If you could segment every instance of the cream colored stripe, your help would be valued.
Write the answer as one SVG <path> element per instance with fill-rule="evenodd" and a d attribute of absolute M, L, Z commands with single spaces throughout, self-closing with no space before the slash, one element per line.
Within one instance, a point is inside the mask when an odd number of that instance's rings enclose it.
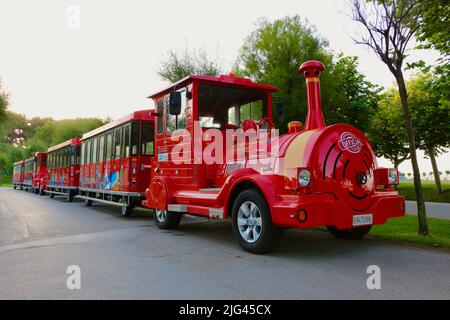
<path fill-rule="evenodd" d="M 318 130 L 309 130 L 301 134 L 292 141 L 288 147 L 285 156 L 285 168 L 293 168 L 304 167 L 305 163 L 304 159 L 306 147 L 310 138 L 312 134 L 313 134 Z"/>

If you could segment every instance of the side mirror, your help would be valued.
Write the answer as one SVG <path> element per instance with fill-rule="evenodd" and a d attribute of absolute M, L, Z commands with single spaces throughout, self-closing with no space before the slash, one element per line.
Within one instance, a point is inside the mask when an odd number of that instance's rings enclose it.
<path fill-rule="evenodd" d="M 177 116 L 180 115 L 181 111 L 181 104 L 182 106 L 181 99 L 181 93 L 176 91 L 174 91 L 170 93 L 169 100 L 169 114 Z"/>

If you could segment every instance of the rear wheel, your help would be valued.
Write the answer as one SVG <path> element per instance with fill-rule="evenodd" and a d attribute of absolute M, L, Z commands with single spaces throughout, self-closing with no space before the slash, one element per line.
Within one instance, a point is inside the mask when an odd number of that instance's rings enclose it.
<path fill-rule="evenodd" d="M 15 191 L 17 187 L 16 186 L 15 184 L 13 187 L 13 188 Z"/>
<path fill-rule="evenodd" d="M 68 201 L 66 202 L 72 202 L 74 198 L 74 194 L 71 189 L 70 191 L 69 189 L 66 200 Z"/>
<path fill-rule="evenodd" d="M 50 198 L 54 198 L 55 196 L 55 194 L 54 193 L 50 193 Z"/>
<path fill-rule="evenodd" d="M 34 194 L 38 194 L 39 192 L 39 188 L 34 188 L 33 190 Z"/>
<path fill-rule="evenodd" d="M 37 193 L 41 196 L 45 195 L 44 194 L 44 190 L 41 188 L 39 188 L 39 193 Z"/>
<path fill-rule="evenodd" d="M 360 240 L 367 236 L 367 235 L 371 229 L 371 226 L 367 226 L 350 229 L 345 229 L 339 230 L 336 228 L 332 226 L 327 226 L 328 231 L 336 238 L 338 239 L 353 240 Z"/>
<path fill-rule="evenodd" d="M 272 250 L 277 246 L 283 235 L 284 230 L 273 225 L 271 219 L 270 210 L 264 198 L 257 189 L 248 189 L 240 193 L 234 201 L 232 213 L 232 224 L 233 232 L 243 250 L 253 253 L 266 253 Z"/>
<path fill-rule="evenodd" d="M 169 211 L 165 210 L 155 209 L 155 211 L 154 220 L 157 226 L 161 229 L 174 229 L 178 227 L 180 223 L 182 217 L 182 213 Z"/>
<path fill-rule="evenodd" d="M 84 201 L 85 206 L 92 206 L 93 202 L 92 200 L 88 199 L 85 198 Z"/>
<path fill-rule="evenodd" d="M 123 205 L 121 208 L 121 215 L 125 217 L 130 217 L 132 214 L 133 209 L 133 205 L 131 204 L 127 205 Z"/>

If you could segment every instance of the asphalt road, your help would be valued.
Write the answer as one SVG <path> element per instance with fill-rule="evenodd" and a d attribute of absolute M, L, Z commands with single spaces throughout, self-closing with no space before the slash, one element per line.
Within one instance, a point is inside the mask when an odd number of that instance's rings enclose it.
<path fill-rule="evenodd" d="M 22 191 L 0 188 L 0 299 L 144 299 L 345 299 L 349 298 L 360 299 L 450 299 L 450 253 L 402 246 L 371 240 L 352 242 L 333 239 L 327 232 L 289 230 L 277 251 L 267 255 L 253 255 L 242 251 L 234 240 L 229 223 L 209 221 L 185 217 L 178 231 L 162 231 L 155 227 L 150 211 L 139 210 L 137 216 L 130 218 L 120 217 L 118 208 L 96 204 L 88 209 L 81 201 L 66 204 L 62 198 L 41 197 Z M 381 290 L 369 290 L 366 285 L 368 265 L 379 265 L 381 272 Z M 81 270 L 81 289 L 69 290 L 66 286 L 68 265 L 78 265 Z"/>
<path fill-rule="evenodd" d="M 426 202 L 425 205 L 427 213 L 427 216 L 432 217 L 450 220 L 450 203 L 449 203 Z M 404 201 L 406 202 L 405 206 L 408 213 L 409 214 L 417 215 L 417 203 L 414 201 Z"/>

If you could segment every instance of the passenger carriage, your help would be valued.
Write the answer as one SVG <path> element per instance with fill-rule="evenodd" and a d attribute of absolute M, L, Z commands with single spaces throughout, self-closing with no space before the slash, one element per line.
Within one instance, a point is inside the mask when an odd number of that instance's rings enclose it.
<path fill-rule="evenodd" d="M 73 138 L 69 140 L 48 149 L 48 167 L 47 171 L 45 193 L 49 194 L 51 198 L 58 196 L 64 196 L 68 202 L 73 201 L 73 197 L 77 195 L 79 182 L 80 168 L 80 138 Z"/>
<path fill-rule="evenodd" d="M 87 206 L 91 206 L 94 201 L 120 206 L 122 215 L 129 216 L 135 206 L 140 206 L 144 196 L 144 192 L 150 181 L 152 159 L 154 152 L 154 117 L 153 110 L 140 110 L 85 134 L 81 140 L 81 162 L 79 188 L 79 197 L 83 198 Z"/>
<path fill-rule="evenodd" d="M 24 167 L 23 160 L 21 160 L 19 161 L 14 163 L 13 168 L 13 181 L 12 179 L 13 188 L 16 189 L 18 188 L 23 189 L 23 181 Z"/>

